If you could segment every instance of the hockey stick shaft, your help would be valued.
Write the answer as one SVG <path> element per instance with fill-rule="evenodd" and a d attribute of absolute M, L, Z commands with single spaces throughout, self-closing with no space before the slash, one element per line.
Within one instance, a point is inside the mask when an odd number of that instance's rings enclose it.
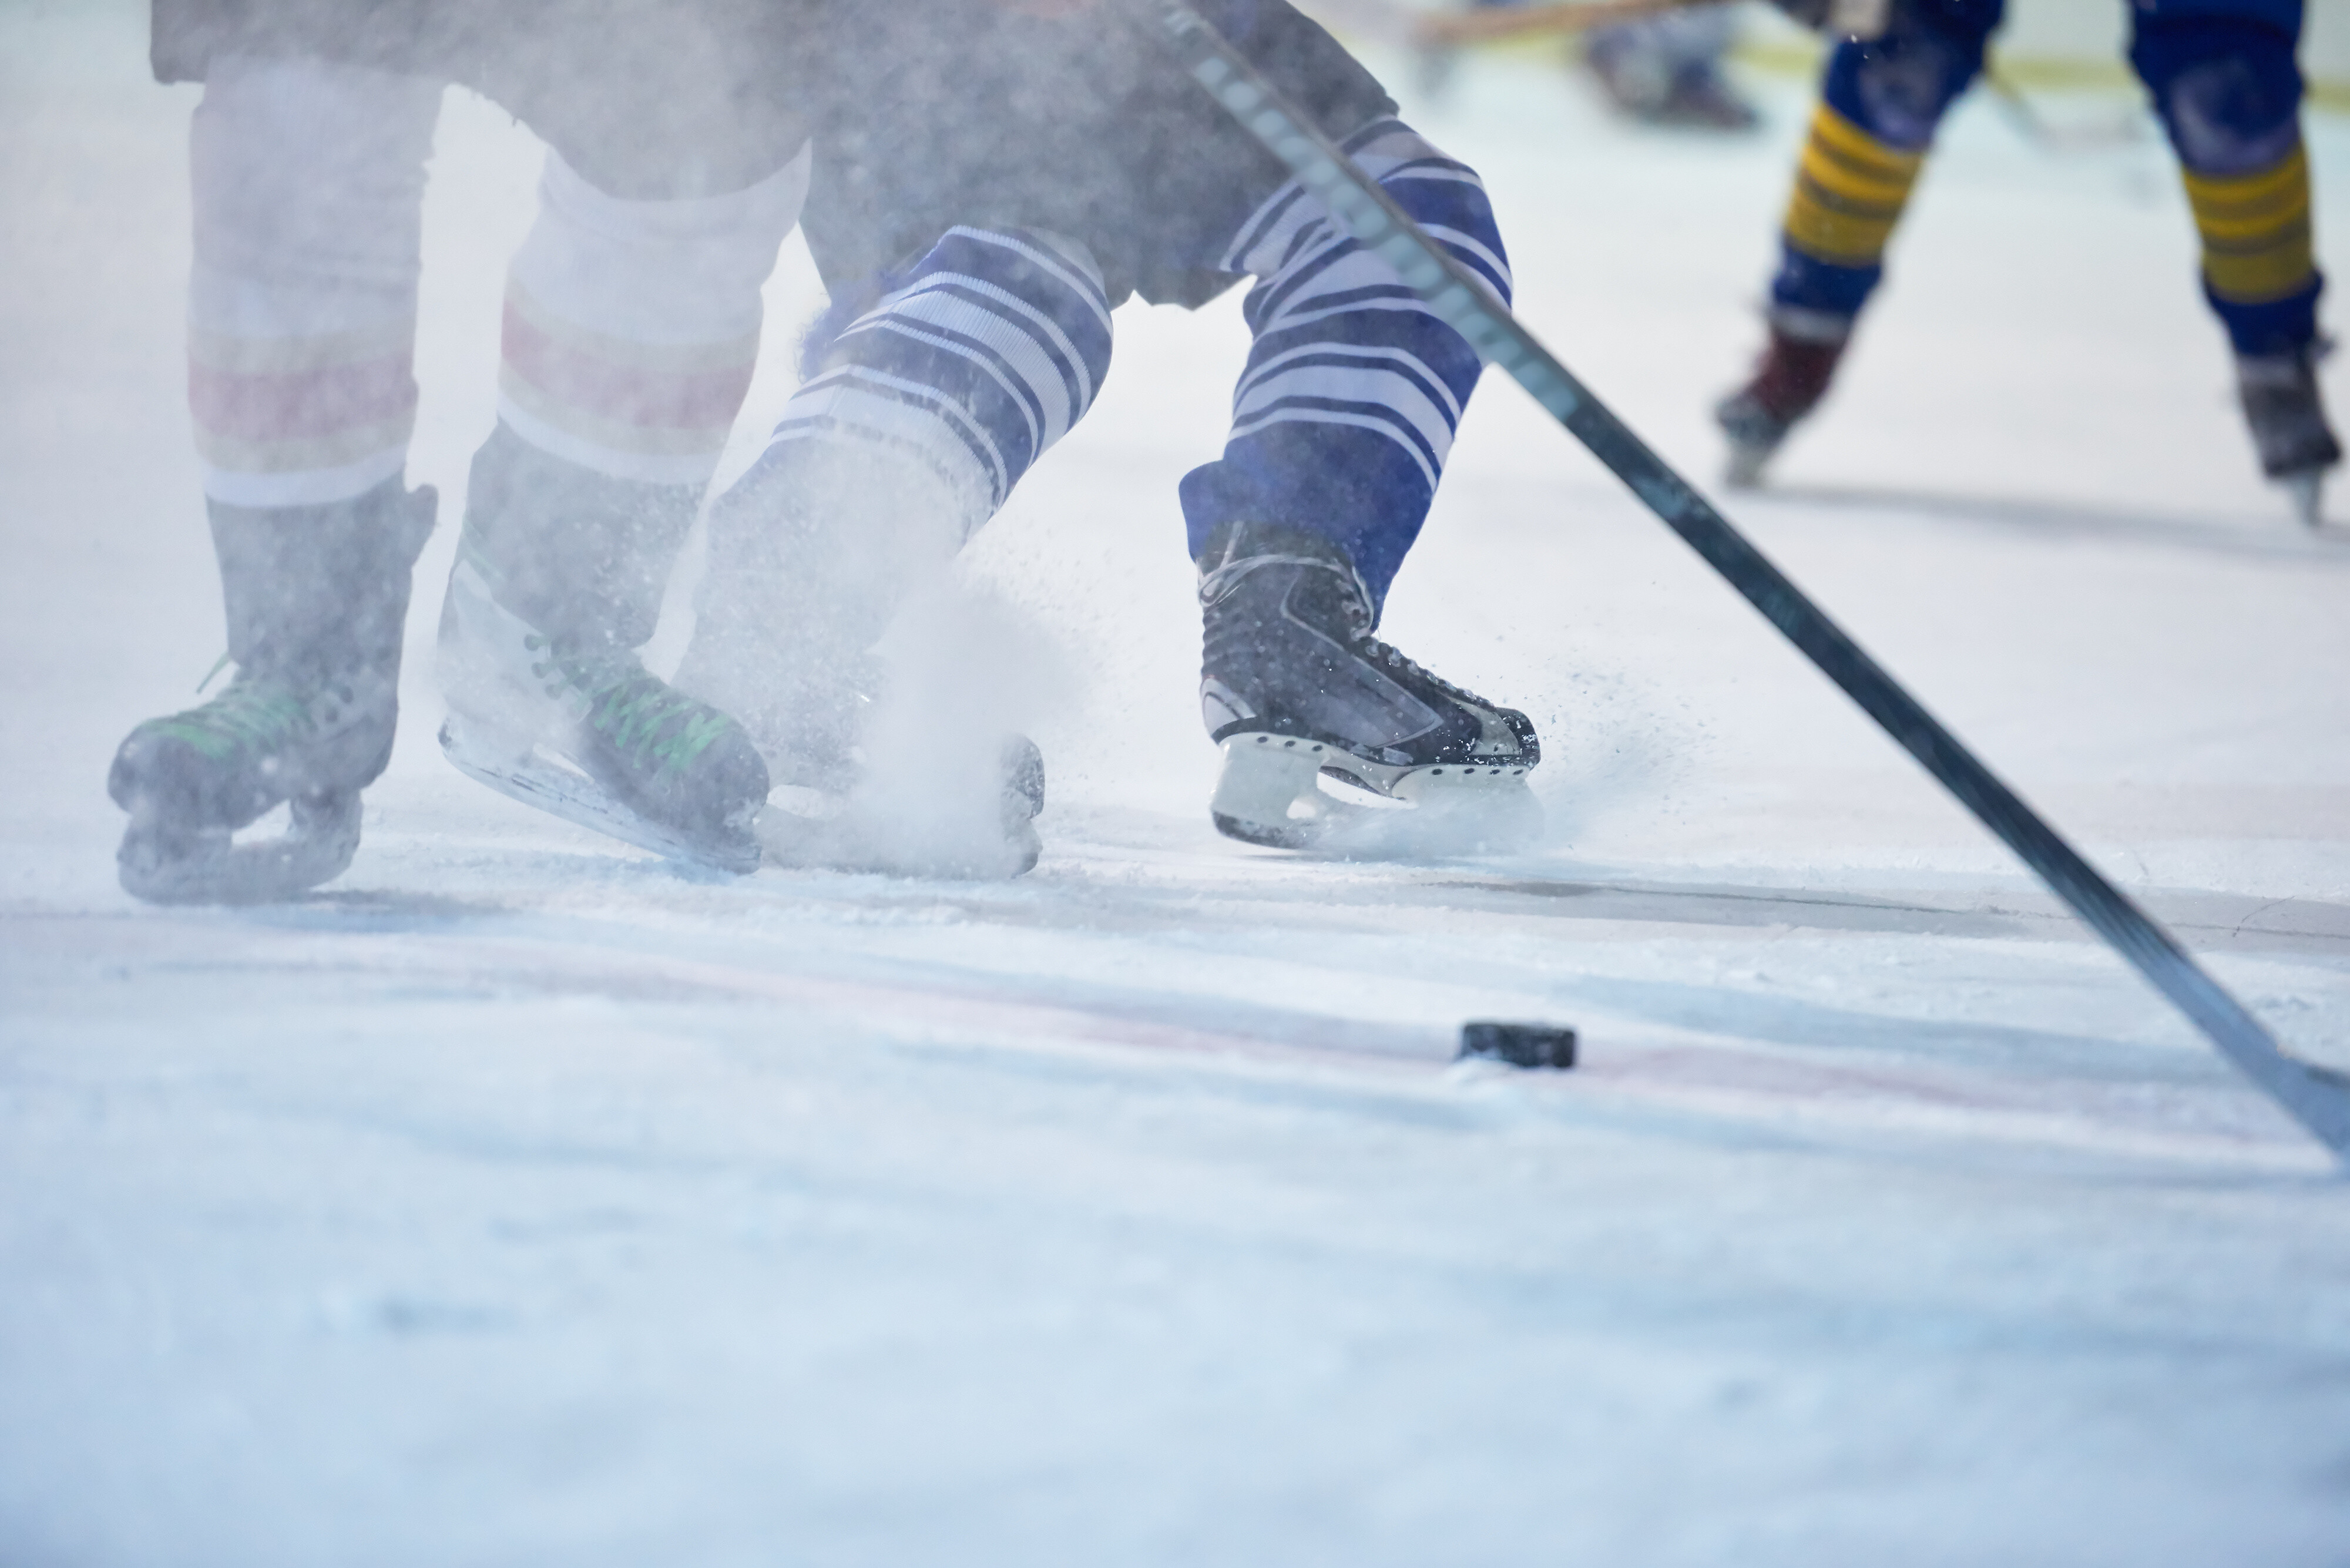
<path fill-rule="evenodd" d="M 2337 1155 L 2350 1160 L 2350 1077 L 2293 1056 L 2161 927 L 2103 877 L 1946 729 L 1706 500 L 1585 388 L 1472 274 L 1441 248 L 1184 0 L 1113 0 L 1168 48 L 1183 69 L 1440 317 L 1465 337 L 1486 362 L 1503 369 L 2043 879 L 2071 908 L 2207 1035 L 2219 1051 Z"/>

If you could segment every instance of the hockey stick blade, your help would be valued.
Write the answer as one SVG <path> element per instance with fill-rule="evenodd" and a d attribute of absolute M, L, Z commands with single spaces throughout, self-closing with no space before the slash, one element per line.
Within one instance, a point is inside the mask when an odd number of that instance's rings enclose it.
<path fill-rule="evenodd" d="M 2350 1076 L 2287 1054 L 2261 1023 L 2193 960 L 2172 936 L 2097 872 L 1692 487 L 1585 388 L 1470 271 L 1440 247 L 1184 0 L 1110 0 L 1120 12 L 1165 47 L 1179 65 L 1440 317 L 1464 337 L 1486 362 L 1504 370 L 1580 441 L 2201 1031 L 2223 1055 L 2337 1156 L 2350 1162 Z"/>

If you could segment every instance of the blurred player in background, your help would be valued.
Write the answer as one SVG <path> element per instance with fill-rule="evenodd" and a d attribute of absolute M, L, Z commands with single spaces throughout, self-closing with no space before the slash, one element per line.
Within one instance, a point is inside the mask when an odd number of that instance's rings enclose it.
<path fill-rule="evenodd" d="M 2343 455 L 2324 411 L 2314 367 L 2325 347 L 2315 317 L 2323 279 L 2314 259 L 2310 180 L 2298 115 L 2303 86 L 2295 57 L 2303 16 L 2302 0 L 2134 0 L 2129 57 L 2175 149 L 2201 243 L 2201 286 L 2234 350 L 2241 404 L 2264 474 L 2285 489 L 2304 522 L 2319 522 L 2322 479 Z M 1986 41 L 2002 18 L 2003 0 L 1894 0 L 1881 36 L 1846 39 L 1832 51 L 1782 234 L 1782 262 L 1771 286 L 1768 343 L 1752 379 L 1718 406 L 1717 418 L 1731 445 L 1731 483 L 1753 483 L 1795 424 L 1812 412 L 1825 393 L 1860 313 L 1883 275 L 1883 256 L 1943 115 L 1982 70 Z"/>
<path fill-rule="evenodd" d="M 1646 16 L 1590 28 L 1581 40 L 1581 57 L 1615 109 L 1633 119 L 1654 125 L 1726 130 L 1746 130 L 1758 123 L 1758 114 L 1728 80 L 1722 63 L 1736 41 L 1737 23 L 1733 5 L 1721 3 L 1681 5 Z M 1473 10 L 1520 8 L 1530 0 L 1472 0 Z"/>

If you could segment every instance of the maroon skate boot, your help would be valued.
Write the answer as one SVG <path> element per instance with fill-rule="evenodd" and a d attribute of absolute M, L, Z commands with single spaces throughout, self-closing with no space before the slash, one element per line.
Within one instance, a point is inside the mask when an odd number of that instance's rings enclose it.
<path fill-rule="evenodd" d="M 1825 394 L 1849 337 L 1850 319 L 1832 317 L 1795 319 L 1788 316 L 1773 316 L 1764 353 L 1748 383 L 1716 404 L 1715 417 L 1731 446 L 1725 480 L 1733 488 L 1745 488 L 1759 483 L 1762 470 L 1795 424 L 1812 411 Z"/>

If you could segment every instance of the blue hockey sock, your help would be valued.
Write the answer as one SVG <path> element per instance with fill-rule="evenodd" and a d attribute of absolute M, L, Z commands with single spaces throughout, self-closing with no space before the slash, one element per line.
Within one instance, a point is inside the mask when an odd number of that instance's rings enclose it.
<path fill-rule="evenodd" d="M 1888 31 L 1874 40 L 1847 39 L 1831 53 L 1814 119 L 1783 235 L 1781 265 L 1770 289 L 1774 308 L 1810 319 L 1814 336 L 1827 336 L 1826 322 L 1856 317 L 1882 278 L 1882 254 L 1942 117 L 1981 71 L 1988 37 L 2003 16 L 2003 0 L 1918 0 L 1896 7 Z"/>
<path fill-rule="evenodd" d="M 2273 0 L 2225 5 L 2220 0 L 2158 1 L 2135 13 L 2130 61 L 2150 91 L 2178 160 L 2200 237 L 2203 291 L 2240 354 L 2266 358 L 2299 352 L 2316 337 L 2315 306 L 2324 280 L 2314 261 L 2309 173 L 2298 121 L 2303 82 L 2294 57 L 2301 7 Z"/>

